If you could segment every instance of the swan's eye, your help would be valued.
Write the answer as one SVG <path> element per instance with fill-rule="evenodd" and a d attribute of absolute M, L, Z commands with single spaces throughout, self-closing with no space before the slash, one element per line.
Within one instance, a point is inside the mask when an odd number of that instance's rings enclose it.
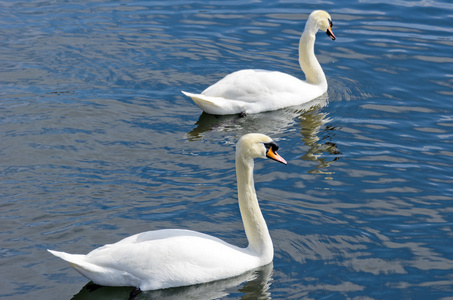
<path fill-rule="evenodd" d="M 333 27 L 333 22 L 329 19 L 328 19 L 330 27 Z"/>

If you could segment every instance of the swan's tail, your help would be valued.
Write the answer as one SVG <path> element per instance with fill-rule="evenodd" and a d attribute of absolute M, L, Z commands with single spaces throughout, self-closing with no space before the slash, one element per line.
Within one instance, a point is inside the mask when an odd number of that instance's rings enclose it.
<path fill-rule="evenodd" d="M 86 277 L 93 280 L 93 274 L 105 273 L 105 269 L 94 264 L 90 263 L 85 260 L 86 256 L 79 254 L 71 254 L 52 250 L 48 250 L 51 254 L 64 260 L 70 264 L 73 268 Z"/>
<path fill-rule="evenodd" d="M 224 114 L 222 113 L 221 112 L 221 107 L 217 104 L 214 101 L 218 99 L 212 99 L 215 97 L 211 97 L 200 94 L 195 94 L 182 91 L 183 94 L 189 97 L 204 111 L 211 114 Z"/>
<path fill-rule="evenodd" d="M 52 254 L 64 260 L 70 264 L 73 268 L 81 274 L 95 283 L 99 285 L 108 286 L 133 286 L 140 287 L 140 279 L 132 274 L 128 273 L 128 272 L 106 266 L 96 265 L 95 263 L 89 262 L 86 255 L 75 254 L 71 254 L 52 250 L 47 250 Z"/>

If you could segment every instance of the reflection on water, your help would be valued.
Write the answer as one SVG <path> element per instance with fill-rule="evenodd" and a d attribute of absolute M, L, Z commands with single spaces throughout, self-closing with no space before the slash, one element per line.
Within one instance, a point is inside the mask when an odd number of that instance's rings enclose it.
<path fill-rule="evenodd" d="M 299 116 L 299 121 L 301 129 L 302 139 L 303 143 L 309 148 L 301 157 L 301 159 L 309 161 L 315 161 L 319 164 L 315 168 L 308 171 L 308 173 L 330 173 L 322 169 L 329 167 L 332 162 L 338 160 L 341 154 L 335 143 L 331 141 L 335 135 L 336 127 L 325 125 L 330 121 L 326 113 L 320 112 L 318 107 L 314 107 Z M 328 155 L 328 157 L 323 157 L 324 153 Z"/>
<path fill-rule="evenodd" d="M 296 123 L 295 119 L 306 112 L 315 108 L 318 109 L 327 105 L 329 97 L 325 94 L 314 100 L 299 106 L 288 107 L 280 110 L 257 114 L 251 114 L 244 117 L 240 117 L 236 115 L 220 116 L 211 115 L 203 112 L 196 123 L 196 127 L 187 134 L 187 138 L 192 141 L 202 139 L 204 133 L 214 131 L 235 132 L 237 136 L 241 136 L 247 133 L 254 132 L 258 132 L 272 136 L 272 135 L 285 132 Z"/>
<path fill-rule="evenodd" d="M 202 139 L 205 133 L 214 131 L 217 132 L 227 132 L 232 133 L 236 138 L 250 132 L 259 132 L 272 136 L 286 131 L 291 127 L 299 123 L 303 144 L 309 148 L 301 157 L 303 160 L 319 162 L 314 170 L 309 170 L 308 173 L 326 173 L 320 170 L 327 167 L 334 161 L 338 160 L 341 154 L 335 143 L 331 142 L 335 134 L 336 128 L 331 126 L 326 125 L 330 120 L 326 113 L 322 112 L 322 108 L 328 104 L 328 95 L 326 94 L 319 98 L 300 106 L 290 107 L 275 111 L 265 113 L 248 115 L 244 117 L 237 115 L 232 115 L 220 116 L 208 114 L 203 112 L 195 124 L 195 128 L 185 135 L 191 141 L 196 141 Z M 325 153 L 330 157 L 323 157 Z"/>
<path fill-rule="evenodd" d="M 153 291 L 143 292 L 136 298 L 143 299 L 155 299 L 178 300 L 195 299 L 200 300 L 221 299 L 233 293 L 237 295 L 236 299 L 271 299 L 271 294 L 267 291 L 269 290 L 273 267 L 273 263 L 248 272 L 239 276 L 223 280 L 202 284 L 185 287 L 173 288 Z M 116 299 L 121 300 L 127 299 L 133 288 L 127 287 L 101 287 L 88 283 L 79 293 L 72 298 L 74 300 L 112 300 Z"/>

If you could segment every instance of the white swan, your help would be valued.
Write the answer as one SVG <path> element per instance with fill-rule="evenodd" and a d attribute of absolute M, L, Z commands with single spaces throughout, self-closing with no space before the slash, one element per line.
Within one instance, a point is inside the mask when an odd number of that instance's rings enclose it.
<path fill-rule="evenodd" d="M 152 290 L 203 283 L 236 276 L 261 266 L 269 264 L 273 258 L 273 244 L 264 219 L 261 213 L 255 191 L 253 178 L 254 158 L 268 157 L 286 165 L 286 161 L 275 151 L 279 148 L 268 136 L 261 134 L 247 134 L 238 141 L 236 148 L 236 164 L 238 195 L 238 200 L 245 231 L 249 244 L 247 248 L 241 248 L 227 243 L 215 237 L 194 231 L 173 229 L 152 231 L 137 234 L 126 238 L 114 244 L 109 244 L 96 249 L 85 255 L 71 254 L 49 250 L 54 255 L 66 261 L 76 270 L 97 284 L 107 286 L 134 286 L 139 290 Z"/>
<path fill-rule="evenodd" d="M 327 91 L 327 81 L 324 73 L 314 53 L 315 36 L 318 30 L 325 31 L 332 40 L 336 39 L 331 29 L 332 25 L 331 17 L 327 12 L 320 10 L 311 12 L 299 42 L 299 62 L 307 80 L 303 81 L 293 76 L 281 72 L 251 69 L 237 71 L 228 75 L 213 85 L 204 90 L 201 94 L 195 94 L 182 91 L 182 93 L 189 97 L 204 111 L 211 114 L 222 115 L 242 113 L 256 113 L 280 109 L 284 107 L 303 104 L 320 96 Z"/>

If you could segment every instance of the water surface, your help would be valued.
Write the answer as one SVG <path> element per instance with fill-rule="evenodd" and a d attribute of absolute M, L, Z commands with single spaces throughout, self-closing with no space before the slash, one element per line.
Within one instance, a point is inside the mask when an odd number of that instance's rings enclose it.
<path fill-rule="evenodd" d="M 142 231 L 169 228 L 185 228 L 211 233 L 239 246 L 247 245 L 235 197 L 234 144 L 246 132 L 261 132 L 271 135 L 281 146 L 279 153 L 289 162 L 287 166 L 258 159 L 255 170 L 256 190 L 275 245 L 274 265 L 227 281 L 187 288 L 141 294 L 138 299 L 186 299 L 190 296 L 209 299 L 299 299 L 303 298 L 446 299 L 453 294 L 452 224 L 453 220 L 453 132 L 453 56 L 452 24 L 453 4 L 447 1 L 344 1 L 340 4 L 322 1 L 161 1 L 131 1 L 119 3 L 101 0 L 72 3 L 51 1 L 2 1 L 0 12 L 0 114 L 0 249 L 2 277 L 0 299 L 126 299 L 130 289 L 105 288 L 90 292 L 88 280 L 48 253 L 46 248 L 84 254 L 96 247 Z M 204 113 L 179 91 L 200 91 L 229 73 L 247 67 L 282 71 L 303 78 L 297 59 L 297 44 L 308 14 L 317 8 L 331 12 L 337 41 L 331 41 L 323 32 L 317 35 L 316 52 L 329 81 L 329 94 L 308 105 L 239 118 L 235 116 L 215 117 Z"/>

